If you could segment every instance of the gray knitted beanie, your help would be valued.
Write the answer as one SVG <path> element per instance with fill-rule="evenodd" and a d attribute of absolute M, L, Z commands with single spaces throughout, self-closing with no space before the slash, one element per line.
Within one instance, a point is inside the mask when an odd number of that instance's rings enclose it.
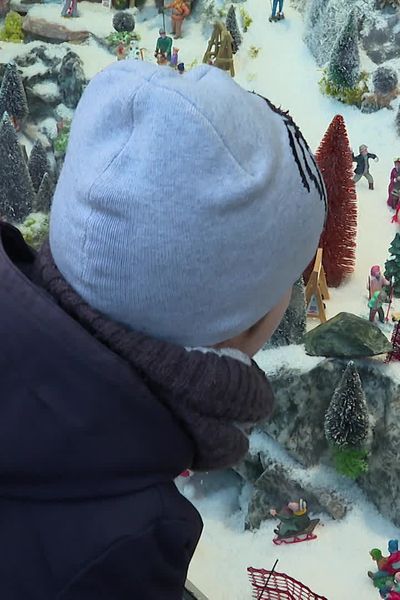
<path fill-rule="evenodd" d="M 67 154 L 54 197 L 50 223 L 50 244 L 55 263 L 65 278 L 84 300 L 109 317 L 131 328 L 165 340 L 188 346 L 211 345 L 230 338 L 248 329 L 272 308 L 299 276 L 314 255 L 323 225 L 326 207 L 325 188 L 311 152 L 293 121 L 264 99 L 243 89 L 221 70 L 203 65 L 182 76 L 171 69 L 139 61 L 126 60 L 113 64 L 95 77 L 84 92 L 73 121 Z"/>

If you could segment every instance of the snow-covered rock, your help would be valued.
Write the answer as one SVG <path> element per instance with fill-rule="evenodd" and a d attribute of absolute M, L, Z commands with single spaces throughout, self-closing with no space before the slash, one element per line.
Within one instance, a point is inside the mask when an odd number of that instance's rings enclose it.
<path fill-rule="evenodd" d="M 52 22 L 43 18 L 38 18 L 28 14 L 24 19 L 23 26 L 23 30 L 28 38 L 42 40 L 56 43 L 60 43 L 68 41 L 81 42 L 87 40 L 90 34 L 87 30 L 74 30 L 60 24 Z"/>

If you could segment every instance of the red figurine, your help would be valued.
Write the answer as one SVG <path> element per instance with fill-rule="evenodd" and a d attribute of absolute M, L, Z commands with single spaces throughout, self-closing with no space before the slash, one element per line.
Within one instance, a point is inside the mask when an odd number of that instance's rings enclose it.
<path fill-rule="evenodd" d="M 127 57 L 126 56 L 127 51 L 125 46 L 122 42 L 117 46 L 116 51 L 117 59 L 118 61 L 123 60 Z"/>
<path fill-rule="evenodd" d="M 387 203 L 389 207 L 396 210 L 398 206 L 399 202 L 400 192 L 400 158 L 396 158 L 394 161 L 394 166 L 390 174 L 390 181 L 388 189 L 388 196 Z"/>

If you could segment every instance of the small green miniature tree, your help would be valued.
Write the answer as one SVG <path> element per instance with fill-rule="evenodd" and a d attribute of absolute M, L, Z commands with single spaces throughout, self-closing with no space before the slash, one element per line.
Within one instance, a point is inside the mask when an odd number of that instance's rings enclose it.
<path fill-rule="evenodd" d="M 347 366 L 340 382 L 333 395 L 332 399 L 325 416 L 324 428 L 327 441 L 331 445 L 336 469 L 343 474 L 354 479 L 367 470 L 367 452 L 365 446 L 369 431 L 369 418 L 365 396 L 359 375 L 354 363 L 350 361 Z"/>
<path fill-rule="evenodd" d="M 14 62 L 7 63 L 0 90 L 0 116 L 6 111 L 18 130 L 22 122 L 27 116 L 29 111 L 25 92 L 21 77 Z"/>
<path fill-rule="evenodd" d="M 354 11 L 350 12 L 348 21 L 338 38 L 333 48 L 328 67 L 328 80 L 335 85 L 344 88 L 353 88 L 358 82 L 360 74 L 360 59 L 358 45 L 358 35 L 357 22 Z"/>
<path fill-rule="evenodd" d="M 7 113 L 4 113 L 0 126 L 0 215 L 7 220 L 13 222 L 22 222 L 31 211 L 34 198 L 34 193 L 32 184 L 26 163 L 24 159 L 22 151 L 17 139 L 17 134 L 9 118 Z"/>
<path fill-rule="evenodd" d="M 0 41 L 3 41 L 16 43 L 20 43 L 24 41 L 24 36 L 22 28 L 23 18 L 16 12 L 12 11 L 7 14 L 5 20 L 4 27 L 0 31 Z"/>
<path fill-rule="evenodd" d="M 50 177 L 48 173 L 44 173 L 41 183 L 34 202 L 34 210 L 39 212 L 48 213 L 50 210 L 53 194 L 53 188 Z"/>
<path fill-rule="evenodd" d="M 51 169 L 47 154 L 40 140 L 36 140 L 33 146 L 29 157 L 28 166 L 29 171 L 35 193 L 37 193 L 42 182 L 43 177 L 47 172 L 50 176 Z"/>
<path fill-rule="evenodd" d="M 236 17 L 235 6 L 231 5 L 228 12 L 226 19 L 226 27 L 230 33 L 232 37 L 232 51 L 234 54 L 238 51 L 239 47 L 242 42 L 242 37 L 240 33 Z"/>
<path fill-rule="evenodd" d="M 388 259 L 385 264 L 385 277 L 390 280 L 394 277 L 394 283 L 393 292 L 396 297 L 400 297 L 400 233 L 396 233 L 396 235 L 390 246 L 389 251 L 392 257 Z"/>

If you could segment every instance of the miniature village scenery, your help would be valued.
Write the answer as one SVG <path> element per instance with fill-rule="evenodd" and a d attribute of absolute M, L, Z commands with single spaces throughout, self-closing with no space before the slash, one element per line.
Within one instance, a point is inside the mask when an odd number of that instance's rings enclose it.
<path fill-rule="evenodd" d="M 48 233 L 52 196 L 64 162 L 73 115 L 85 88 L 94 75 L 115 61 L 133 60 L 157 63 L 160 69 L 175 69 L 179 78 L 203 62 L 223 70 L 245 88 L 265 96 L 293 116 L 313 149 L 327 189 L 328 215 L 316 255 L 293 289 L 290 305 L 275 335 L 254 359 L 269 377 L 277 400 L 272 418 L 250 432 L 248 456 L 231 470 L 211 473 L 184 473 L 175 483 L 200 511 L 206 526 L 189 571 L 189 578 L 209 600 L 280 599 L 400 599 L 400 299 L 400 0 L 147 0 L 58 1 L 0 0 L 0 218 L 17 226 L 29 244 L 38 249 Z M 166 150 L 173 157 L 173 138 Z"/>

